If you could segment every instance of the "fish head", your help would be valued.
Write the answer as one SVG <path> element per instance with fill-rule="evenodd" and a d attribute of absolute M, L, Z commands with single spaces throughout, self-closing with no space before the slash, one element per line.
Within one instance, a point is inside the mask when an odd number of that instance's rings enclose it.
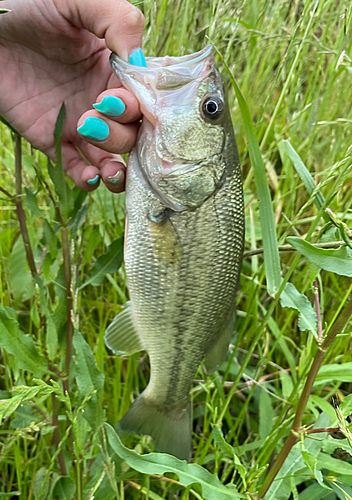
<path fill-rule="evenodd" d="M 116 54 L 112 54 L 110 60 L 113 69 L 122 83 L 138 100 L 144 116 L 136 147 L 142 174 L 154 192 L 165 205 L 177 211 L 198 207 L 217 190 L 224 180 L 225 166 L 223 155 L 229 116 L 225 101 L 223 83 L 220 73 L 216 70 L 212 46 L 208 46 L 195 54 L 178 57 L 167 57 L 146 58 L 147 67 L 134 66 L 120 59 Z"/>

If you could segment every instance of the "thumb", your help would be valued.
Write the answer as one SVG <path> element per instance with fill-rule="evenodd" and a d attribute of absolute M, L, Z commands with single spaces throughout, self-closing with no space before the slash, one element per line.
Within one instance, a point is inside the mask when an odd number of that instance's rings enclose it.
<path fill-rule="evenodd" d="M 101 0 L 98 2 L 94 0 L 55 0 L 57 10 L 72 24 L 78 28 L 83 28 L 93 33 L 99 38 L 105 38 L 106 45 L 112 51 L 117 53 L 122 59 L 127 60 L 132 52 L 142 47 L 142 37 L 144 26 L 144 17 L 141 11 L 136 7 L 126 0 Z"/>

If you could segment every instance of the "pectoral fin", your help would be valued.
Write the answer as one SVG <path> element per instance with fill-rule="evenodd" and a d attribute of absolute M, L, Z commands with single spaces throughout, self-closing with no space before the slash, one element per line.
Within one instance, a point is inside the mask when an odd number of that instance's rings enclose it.
<path fill-rule="evenodd" d="M 225 360 L 228 349 L 234 330 L 236 315 L 235 308 L 234 311 L 231 315 L 230 319 L 219 336 L 216 340 L 212 345 L 206 354 L 204 364 L 207 373 L 210 374 L 216 370 L 223 362 Z"/>
<path fill-rule="evenodd" d="M 127 302 L 125 309 L 116 316 L 113 321 L 106 330 L 104 339 L 107 347 L 120 356 L 128 356 L 144 349 L 135 327 L 131 312 L 130 302 Z"/>

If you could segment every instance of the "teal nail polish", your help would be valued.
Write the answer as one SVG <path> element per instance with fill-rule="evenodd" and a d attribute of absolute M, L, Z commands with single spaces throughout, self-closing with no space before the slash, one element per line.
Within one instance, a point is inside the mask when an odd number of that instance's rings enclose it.
<path fill-rule="evenodd" d="M 92 179 L 87 180 L 87 182 L 89 185 L 93 185 L 97 183 L 98 182 L 100 177 L 99 176 L 98 174 Z"/>
<path fill-rule="evenodd" d="M 143 51 L 139 48 L 132 53 L 129 58 L 129 63 L 133 65 L 145 67 L 147 67 L 147 65 Z"/>
<path fill-rule="evenodd" d="M 123 114 L 126 108 L 125 104 L 120 98 L 113 96 L 105 96 L 100 103 L 93 104 L 93 107 L 102 113 L 108 116 L 113 116 L 117 117 Z"/>
<path fill-rule="evenodd" d="M 88 138 L 93 140 L 100 141 L 106 139 L 109 135 L 109 128 L 107 124 L 102 120 L 98 118 L 94 117 L 88 117 L 85 121 L 82 126 L 77 129 L 80 134 Z"/>
<path fill-rule="evenodd" d="M 110 176 L 107 178 L 108 182 L 113 184 L 115 185 L 119 183 L 121 183 L 122 179 L 122 172 L 120 169 L 114 176 Z"/>

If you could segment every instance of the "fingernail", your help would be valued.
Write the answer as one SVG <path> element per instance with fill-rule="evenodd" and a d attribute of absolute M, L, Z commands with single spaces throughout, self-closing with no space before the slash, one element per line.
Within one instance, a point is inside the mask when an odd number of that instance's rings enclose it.
<path fill-rule="evenodd" d="M 98 118 L 94 117 L 88 117 L 85 121 L 82 126 L 78 127 L 77 130 L 80 134 L 88 138 L 93 140 L 100 141 L 106 139 L 109 135 L 109 128 L 106 122 Z"/>
<path fill-rule="evenodd" d="M 120 98 L 113 96 L 105 96 L 100 103 L 93 104 L 93 107 L 102 113 L 108 116 L 113 116 L 117 117 L 123 114 L 126 108 L 125 104 Z"/>
<path fill-rule="evenodd" d="M 144 54 L 141 48 L 140 48 L 136 50 L 129 56 L 129 63 L 133 65 L 145 67 L 147 67 L 147 65 Z"/>
<path fill-rule="evenodd" d="M 98 174 L 92 179 L 87 180 L 87 182 L 89 185 L 93 185 L 97 183 L 99 180 L 100 176 Z"/>
<path fill-rule="evenodd" d="M 117 184 L 121 184 L 123 181 L 123 173 L 120 169 L 114 176 L 111 176 L 107 177 L 108 182 L 109 182 L 115 185 Z"/>

